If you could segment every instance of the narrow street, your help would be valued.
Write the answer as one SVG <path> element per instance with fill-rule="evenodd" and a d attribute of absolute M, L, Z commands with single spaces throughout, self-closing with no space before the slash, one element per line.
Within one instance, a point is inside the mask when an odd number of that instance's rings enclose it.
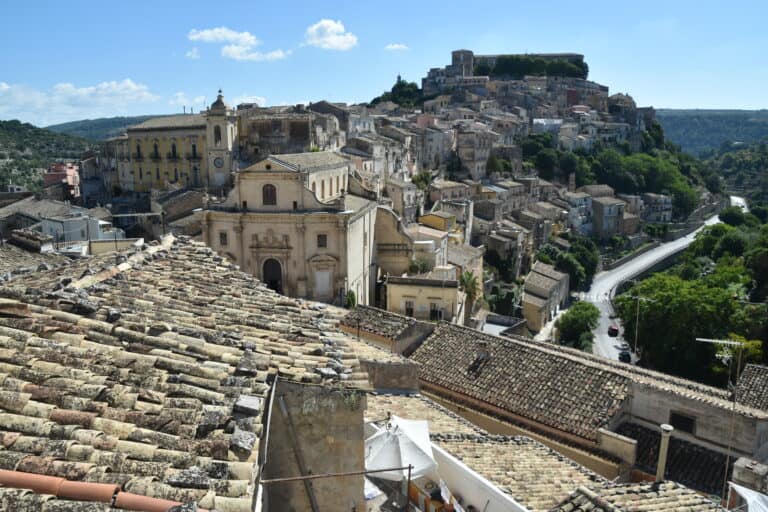
<path fill-rule="evenodd" d="M 599 323 L 594 332 L 595 336 L 593 347 L 593 354 L 612 359 L 617 359 L 620 351 L 619 346 L 624 340 L 622 328 L 618 319 L 610 319 L 614 313 L 611 301 L 619 284 L 635 277 L 658 262 L 684 249 L 693 242 L 698 232 L 705 226 L 719 223 L 719 217 L 713 216 L 706 220 L 704 226 L 686 236 L 672 242 L 665 243 L 643 254 L 612 270 L 599 272 L 595 276 L 591 287 L 588 292 L 581 294 L 581 299 L 595 304 L 600 311 Z M 546 339 L 550 336 L 555 320 L 547 323 L 536 338 L 542 340 Z M 731 205 L 740 206 L 747 211 L 745 199 L 737 196 L 730 196 Z M 609 337 L 608 328 L 613 323 L 620 327 L 621 332 L 618 337 Z"/>

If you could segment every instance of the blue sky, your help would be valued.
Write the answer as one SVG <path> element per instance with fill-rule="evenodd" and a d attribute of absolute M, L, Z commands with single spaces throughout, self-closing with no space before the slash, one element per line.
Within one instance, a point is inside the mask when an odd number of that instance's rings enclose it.
<path fill-rule="evenodd" d="M 397 74 L 417 83 L 430 67 L 447 65 L 452 49 L 467 48 L 479 53 L 524 52 L 578 52 L 586 55 L 591 79 L 609 86 L 612 92 L 628 92 L 640 105 L 673 108 L 768 108 L 767 1 L 648 0 L 641 2 L 481 1 L 304 1 L 178 2 L 174 1 L 92 2 L 81 1 L 43 2 L 28 0 L 13 3 L 3 0 L 0 11 L 0 119 L 17 118 L 40 125 L 93 117 L 181 112 L 183 104 L 197 109 L 214 100 L 220 86 L 229 103 L 252 99 L 271 105 L 321 100 L 365 102 L 390 87 Z"/>

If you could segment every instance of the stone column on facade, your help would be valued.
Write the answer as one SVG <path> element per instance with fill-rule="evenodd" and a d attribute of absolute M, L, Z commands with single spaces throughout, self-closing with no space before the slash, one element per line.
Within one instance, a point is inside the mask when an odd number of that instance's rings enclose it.
<path fill-rule="evenodd" d="M 234 225 L 233 230 L 235 234 L 236 242 L 236 246 L 238 249 L 238 256 L 239 260 L 238 263 L 241 269 L 242 270 L 247 271 L 245 263 L 245 248 L 246 244 L 243 237 L 244 225 L 244 215 L 239 215 L 238 223 Z"/>
<path fill-rule="evenodd" d="M 297 223 L 296 228 L 297 235 L 296 260 L 298 260 L 303 270 L 296 280 L 296 296 L 301 297 L 308 298 L 310 292 L 307 281 L 309 269 L 308 270 L 307 253 L 308 241 L 306 237 L 306 228 L 303 217 L 302 215 L 300 223 Z M 303 193 L 302 195 L 302 208 L 303 206 Z"/>

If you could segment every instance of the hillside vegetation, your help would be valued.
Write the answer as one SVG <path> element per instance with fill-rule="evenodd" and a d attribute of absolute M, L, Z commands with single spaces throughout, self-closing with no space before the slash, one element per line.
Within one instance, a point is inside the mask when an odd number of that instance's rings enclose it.
<path fill-rule="evenodd" d="M 728 189 L 746 197 L 752 203 L 768 203 L 768 138 L 764 141 L 746 146 L 736 145 L 729 149 L 723 151 L 707 160 L 706 164 L 713 168 L 724 179 Z"/>
<path fill-rule="evenodd" d="M 134 116 L 132 117 L 121 117 L 90 119 L 70 122 L 48 126 L 46 129 L 56 132 L 98 141 L 121 135 L 128 127 L 139 124 L 149 119 L 163 116 Z"/>
<path fill-rule="evenodd" d="M 751 111 L 747 110 L 689 110 L 659 109 L 656 114 L 669 140 L 680 147 L 686 152 L 699 156 L 710 156 L 724 146 L 734 142 L 751 143 L 756 142 L 768 137 L 768 110 Z"/>
<path fill-rule="evenodd" d="M 89 146 L 89 142 L 82 138 L 54 132 L 15 120 L 9 121 L 0 121 L 0 186 L 4 191 L 9 184 L 22 185 L 31 190 L 36 190 L 40 188 L 42 181 L 40 169 L 45 168 L 54 160 L 65 159 L 77 159 Z"/>

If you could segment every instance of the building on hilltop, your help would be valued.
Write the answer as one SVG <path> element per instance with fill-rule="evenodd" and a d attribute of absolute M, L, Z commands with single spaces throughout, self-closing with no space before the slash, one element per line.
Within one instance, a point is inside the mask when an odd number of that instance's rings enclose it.
<path fill-rule="evenodd" d="M 274 290 L 289 296 L 342 304 L 347 293 L 353 291 L 359 304 L 368 304 L 372 297 L 376 273 L 373 256 L 376 203 L 347 193 L 350 165 L 347 159 L 329 151 L 272 156 L 234 175 L 234 185 L 225 202 L 210 204 L 202 213 L 203 241 L 221 255 L 235 262 L 245 271 L 258 277 Z"/>

